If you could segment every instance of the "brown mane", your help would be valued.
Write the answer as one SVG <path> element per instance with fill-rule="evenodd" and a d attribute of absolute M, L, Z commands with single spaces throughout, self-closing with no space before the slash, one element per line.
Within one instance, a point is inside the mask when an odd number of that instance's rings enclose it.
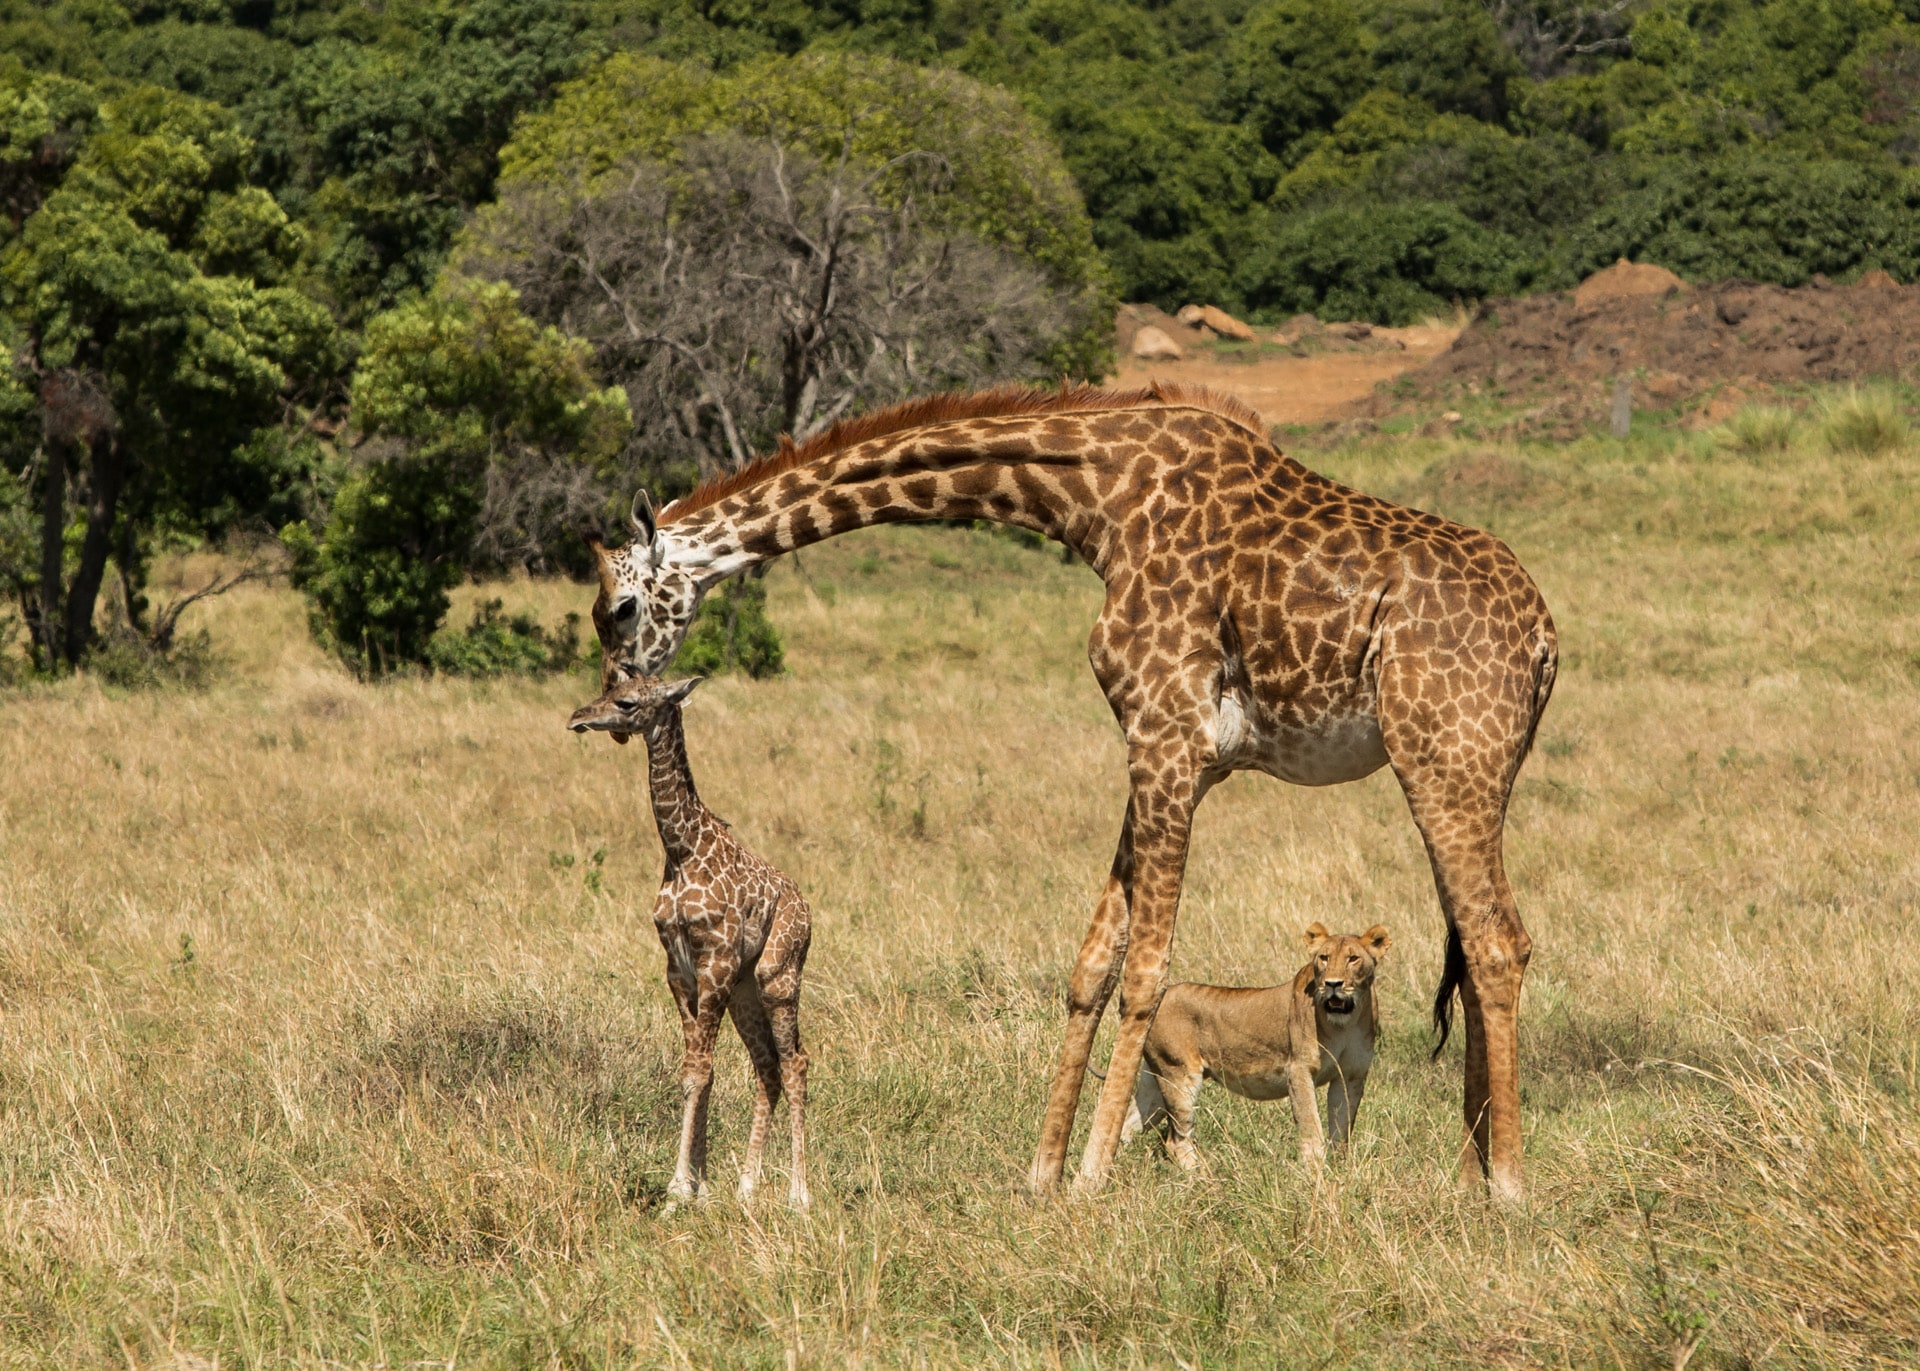
<path fill-rule="evenodd" d="M 1083 384 L 1052 390 L 1012 386 L 971 393 L 947 392 L 917 398 L 849 420 L 842 420 L 798 445 L 783 434 L 778 449 L 735 472 L 711 479 L 663 508 L 658 523 L 669 524 L 803 464 L 857 444 L 915 428 L 975 418 L 1023 416 L 1134 408 L 1195 408 L 1211 411 L 1264 438 L 1265 426 L 1250 405 L 1200 386 L 1156 381 L 1143 389 L 1109 390 Z"/>

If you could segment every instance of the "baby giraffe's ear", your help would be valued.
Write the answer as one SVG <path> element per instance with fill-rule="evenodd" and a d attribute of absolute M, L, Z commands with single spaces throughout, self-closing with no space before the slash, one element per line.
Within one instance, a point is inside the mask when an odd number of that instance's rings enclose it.
<path fill-rule="evenodd" d="M 1325 926 L 1316 921 L 1305 930 L 1304 938 L 1306 945 L 1310 948 L 1327 939 L 1330 935 Z"/>
<path fill-rule="evenodd" d="M 1391 938 L 1385 926 L 1376 924 L 1361 935 L 1361 941 L 1365 944 L 1376 959 L 1385 955 L 1391 945 Z"/>

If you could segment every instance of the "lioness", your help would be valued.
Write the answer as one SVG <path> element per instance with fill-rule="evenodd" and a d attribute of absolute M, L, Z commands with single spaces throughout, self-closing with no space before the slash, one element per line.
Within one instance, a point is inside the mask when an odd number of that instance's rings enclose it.
<path fill-rule="evenodd" d="M 1236 988 L 1182 982 L 1167 989 L 1148 1034 L 1134 1100 L 1123 1129 L 1123 1143 L 1148 1125 L 1163 1125 L 1168 1153 L 1189 1170 L 1201 1163 L 1191 1138 L 1193 1110 L 1202 1080 L 1215 1079 L 1232 1092 L 1255 1100 L 1291 1096 L 1304 1159 L 1317 1165 L 1326 1152 L 1313 1090 L 1328 1085 L 1326 1130 L 1336 1151 L 1347 1143 L 1374 1054 L 1377 1018 L 1372 990 L 1377 963 L 1391 945 L 1387 929 L 1378 924 L 1359 935 L 1333 935 L 1317 922 L 1304 932 L 1311 957 L 1288 986 Z"/>

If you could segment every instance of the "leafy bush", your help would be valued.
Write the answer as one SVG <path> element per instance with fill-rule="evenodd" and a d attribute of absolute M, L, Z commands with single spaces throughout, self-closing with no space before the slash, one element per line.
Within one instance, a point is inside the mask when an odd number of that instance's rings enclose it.
<path fill-rule="evenodd" d="M 1450 206 L 1417 203 L 1369 208 L 1344 206 L 1280 219 L 1269 245 L 1248 264 L 1243 295 L 1254 310 L 1283 315 L 1309 311 L 1325 317 L 1362 319 L 1398 326 L 1447 310 L 1453 302 L 1514 292 L 1530 274 L 1530 263 L 1522 246 L 1509 236 L 1484 229 Z"/>
<path fill-rule="evenodd" d="M 1748 405 L 1734 414 L 1714 436 L 1717 445 L 1745 456 L 1761 456 L 1785 451 L 1790 443 L 1798 419 L 1791 409 L 1779 406 Z"/>
<path fill-rule="evenodd" d="M 1622 258 L 1660 264 L 1694 281 L 1738 277 L 1786 286 L 1803 285 L 1819 272 L 1835 278 L 1877 266 L 1906 281 L 1920 272 L 1920 186 L 1890 167 L 1753 152 L 1712 158 L 1669 159 L 1642 171 L 1635 186 L 1600 210 L 1572 236 L 1567 259 L 1580 277 Z"/>
<path fill-rule="evenodd" d="M 149 689 L 174 686 L 198 690 L 210 686 L 220 666 L 208 630 L 202 629 L 190 635 L 176 636 L 165 649 L 156 648 L 130 627 L 123 625 L 96 638 L 84 661 L 85 669 L 104 684 L 125 689 Z"/>
<path fill-rule="evenodd" d="M 706 597 L 673 664 L 674 670 L 710 675 L 738 669 L 756 680 L 779 675 L 784 668 L 784 653 L 777 632 L 766 614 L 766 592 L 763 580 L 751 577 L 728 581 Z"/>
<path fill-rule="evenodd" d="M 471 474 L 454 470 L 449 459 L 405 456 L 372 463 L 349 479 L 338 492 L 329 521 L 317 532 L 305 521 L 288 524 L 281 537 L 293 554 L 291 582 L 308 597 L 310 624 L 316 640 L 363 676 L 379 676 L 404 666 L 426 664 L 429 644 L 449 606 L 448 590 L 462 579 L 480 505 Z"/>
<path fill-rule="evenodd" d="M 1823 430 L 1827 443 L 1836 453 L 1876 455 L 1890 451 L 1905 444 L 1909 438 L 1910 428 L 1897 394 L 1887 387 L 1849 387 L 1830 400 L 1825 408 Z"/>
<path fill-rule="evenodd" d="M 496 597 L 477 604 L 471 623 L 463 630 L 442 629 L 427 645 L 426 662 L 434 671 L 444 674 L 474 677 L 547 674 L 568 671 L 582 661 L 579 613 L 568 612 L 560 629 L 549 632 L 531 615 L 503 616 L 503 602 Z"/>

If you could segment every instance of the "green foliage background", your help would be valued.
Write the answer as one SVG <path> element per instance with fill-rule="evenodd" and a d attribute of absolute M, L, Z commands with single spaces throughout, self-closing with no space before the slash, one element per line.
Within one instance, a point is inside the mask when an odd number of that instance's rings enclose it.
<path fill-rule="evenodd" d="M 63 594 L 90 604 L 107 546 L 136 619 L 146 561 L 168 542 L 305 522 L 314 560 L 371 535 L 375 487 L 427 467 L 473 486 L 508 451 L 602 462 L 617 414 L 581 359 L 497 302 L 478 356 L 431 345 L 460 228 L 509 179 L 591 177 L 636 148 L 667 159 L 685 136 L 756 122 L 778 126 L 815 157 L 840 152 L 807 141 L 862 112 L 849 156 L 872 163 L 929 140 L 953 150 L 955 225 L 1016 249 L 1083 298 L 1206 301 L 1269 320 L 1303 310 L 1399 323 L 1493 294 L 1564 288 L 1621 255 L 1661 263 L 1693 279 L 1739 276 L 1789 285 L 1881 268 L 1906 281 L 1920 273 L 1920 0 L 1330 0 L 395 0 L 0 0 L 0 587 L 32 622 L 50 527 L 36 487 L 56 373 L 98 377 L 117 419 L 113 445 L 79 430 L 68 468 L 87 489 L 118 481 L 117 504 L 61 527 Z M 336 442 L 383 432 L 402 465 L 377 476 Z M 1061 346 L 1061 371 L 1097 371 L 1107 342 L 1098 328 Z M 385 650 L 425 653 L 418 632 L 394 620 Z M 326 632 L 371 648 L 378 633 L 345 620 Z M 480 563 L 454 530 L 448 577 Z M 415 343 L 440 374 L 408 372 Z M 77 661 L 85 641 L 35 649 Z M 561 406 L 547 414 L 515 376 Z M 432 606 L 439 570 L 414 588 Z"/>

